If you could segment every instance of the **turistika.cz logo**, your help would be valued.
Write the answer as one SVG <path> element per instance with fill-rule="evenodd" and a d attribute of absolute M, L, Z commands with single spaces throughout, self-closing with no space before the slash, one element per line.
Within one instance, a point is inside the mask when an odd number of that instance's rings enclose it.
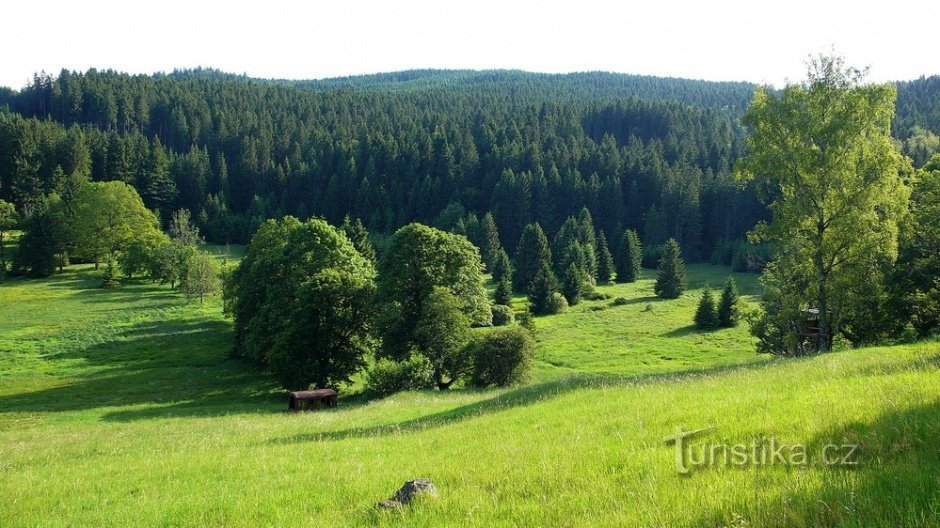
<path fill-rule="evenodd" d="M 781 443 L 773 436 L 768 438 L 754 439 L 749 443 L 741 444 L 696 442 L 696 439 L 715 429 L 711 427 L 687 431 L 679 426 L 674 435 L 666 437 L 664 441 L 668 445 L 674 446 L 675 468 L 679 475 L 690 475 L 695 469 L 720 466 L 741 467 L 782 465 L 787 466 L 806 466 L 817 464 L 833 467 L 852 467 L 858 465 L 858 444 L 825 444 L 816 452 L 811 452 L 807 445 L 798 443 L 794 444 Z"/>

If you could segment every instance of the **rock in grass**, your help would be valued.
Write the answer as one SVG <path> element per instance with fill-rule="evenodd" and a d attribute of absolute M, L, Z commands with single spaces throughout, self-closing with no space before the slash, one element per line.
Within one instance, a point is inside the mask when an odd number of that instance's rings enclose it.
<path fill-rule="evenodd" d="M 436 486 L 428 479 L 414 479 L 416 480 L 406 481 L 402 487 L 390 498 L 378 503 L 377 507 L 386 509 L 399 508 L 404 505 L 410 503 L 413 498 L 418 495 L 427 495 L 433 497 L 438 497 L 438 492 Z"/>

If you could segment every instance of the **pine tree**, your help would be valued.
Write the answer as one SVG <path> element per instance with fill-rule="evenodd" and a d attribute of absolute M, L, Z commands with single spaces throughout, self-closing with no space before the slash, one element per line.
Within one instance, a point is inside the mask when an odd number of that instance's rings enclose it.
<path fill-rule="evenodd" d="M 673 239 L 670 239 L 665 243 L 663 255 L 659 263 L 659 274 L 654 289 L 657 296 L 673 299 L 681 296 L 687 286 L 685 266 L 681 256 L 681 251 L 677 242 Z"/>
<path fill-rule="evenodd" d="M 612 256 L 610 252 L 605 234 L 601 231 L 599 232 L 596 250 L 597 274 L 597 279 L 605 282 L 611 280 L 614 272 L 614 264 Z"/>
<path fill-rule="evenodd" d="M 565 273 L 562 287 L 564 292 L 562 292 L 570 306 L 576 305 L 580 302 L 583 288 L 583 284 L 585 280 L 583 271 L 575 262 L 571 262 Z"/>
<path fill-rule="evenodd" d="M 719 318 L 713 297 L 710 289 L 706 287 L 704 290 L 694 317 L 694 321 L 697 327 L 701 329 L 713 329 L 719 327 Z"/>
<path fill-rule="evenodd" d="M 639 279 L 642 261 L 642 247 L 637 233 L 633 230 L 628 230 L 624 232 L 620 245 L 617 262 L 617 281 L 623 283 L 635 282 Z"/>
<path fill-rule="evenodd" d="M 738 313 L 737 306 L 739 299 L 739 295 L 736 283 L 733 277 L 728 277 L 727 279 L 719 301 L 717 310 L 718 324 L 722 327 L 735 327 L 738 323 Z"/>
<path fill-rule="evenodd" d="M 377 259 L 375 250 L 368 238 L 368 233 L 361 220 L 357 218 L 354 222 L 350 219 L 349 215 L 345 215 L 341 229 L 359 253 L 370 262 L 374 264 Z"/>
<path fill-rule="evenodd" d="M 541 268 L 546 265 L 551 267 L 552 253 L 543 230 L 537 222 L 526 226 L 518 244 L 515 259 L 515 272 L 513 276 L 513 289 L 518 292 L 527 292 L 530 285 Z"/>
<path fill-rule="evenodd" d="M 493 265 L 493 280 L 496 285 L 494 296 L 495 304 L 510 305 L 512 293 L 511 282 L 512 272 L 510 262 L 508 256 L 501 247 L 496 254 Z"/>
<path fill-rule="evenodd" d="M 480 223 L 479 234 L 479 238 L 481 258 L 487 270 L 492 270 L 497 253 L 502 249 L 496 224 L 492 214 L 487 212 Z"/>
<path fill-rule="evenodd" d="M 537 272 L 529 288 L 528 299 L 530 303 L 530 309 L 535 314 L 548 314 L 553 304 L 553 296 L 558 293 L 559 285 L 558 281 L 550 266 L 544 261 Z"/>

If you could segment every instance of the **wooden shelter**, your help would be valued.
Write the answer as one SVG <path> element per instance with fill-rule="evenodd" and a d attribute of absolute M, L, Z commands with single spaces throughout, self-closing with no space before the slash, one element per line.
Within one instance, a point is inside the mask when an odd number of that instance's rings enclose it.
<path fill-rule="evenodd" d="M 312 410 L 316 410 L 325 407 L 335 407 L 337 404 L 337 391 L 332 389 L 318 389 L 316 390 L 296 391 L 290 393 L 289 406 L 289 410 L 293 411 Z"/>

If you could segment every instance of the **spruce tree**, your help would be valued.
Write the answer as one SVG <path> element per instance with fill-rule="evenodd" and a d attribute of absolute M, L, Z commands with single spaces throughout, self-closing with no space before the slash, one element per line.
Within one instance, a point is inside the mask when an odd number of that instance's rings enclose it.
<path fill-rule="evenodd" d="M 559 284 L 555 275 L 548 263 L 543 262 L 541 266 L 537 272 L 528 289 L 528 299 L 530 303 L 530 309 L 535 314 L 548 314 L 553 304 L 552 297 L 558 292 Z"/>
<path fill-rule="evenodd" d="M 527 292 L 536 275 L 543 266 L 551 267 L 552 253 L 543 230 L 537 222 L 526 226 L 518 244 L 515 257 L 515 271 L 512 282 L 514 291 L 521 292 Z"/>
<path fill-rule="evenodd" d="M 728 277 L 727 279 L 719 301 L 717 310 L 718 324 L 722 327 L 735 327 L 738 323 L 738 315 L 737 306 L 739 299 L 739 295 L 734 277 Z"/>
<path fill-rule="evenodd" d="M 497 253 L 502 249 L 496 224 L 492 214 L 487 212 L 480 223 L 479 232 L 479 238 L 481 258 L 487 270 L 492 270 Z"/>
<path fill-rule="evenodd" d="M 570 306 L 576 305 L 580 302 L 585 280 L 583 271 L 575 262 L 571 262 L 564 275 L 562 287 L 563 289 L 562 293 Z"/>
<path fill-rule="evenodd" d="M 623 233 L 620 245 L 617 262 L 617 281 L 623 283 L 635 282 L 639 279 L 642 261 L 642 246 L 636 231 L 632 230 L 628 230 Z"/>
<path fill-rule="evenodd" d="M 597 279 L 604 282 L 611 280 L 614 272 L 614 264 L 612 256 L 610 252 L 605 234 L 602 230 L 599 234 L 596 249 L 597 275 Z"/>
<path fill-rule="evenodd" d="M 512 271 L 510 262 L 508 256 L 501 247 L 497 252 L 493 264 L 493 280 L 496 285 L 494 296 L 495 304 L 510 305 L 512 293 L 511 282 Z"/>
<path fill-rule="evenodd" d="M 696 312 L 694 318 L 694 322 L 698 328 L 707 330 L 719 327 L 719 318 L 713 296 L 710 289 L 706 287 L 702 295 Z"/>
<path fill-rule="evenodd" d="M 370 262 L 374 264 L 377 260 L 375 250 L 368 238 L 368 232 L 361 220 L 357 218 L 354 222 L 350 219 L 349 215 L 345 215 L 341 229 L 347 237 L 352 243 L 354 248 L 365 258 Z"/>
<path fill-rule="evenodd" d="M 654 289 L 657 296 L 672 299 L 680 297 L 686 288 L 687 284 L 685 270 L 685 266 L 681 256 L 681 251 L 678 244 L 674 239 L 671 238 L 665 243 L 663 255 L 659 262 L 659 272 Z"/>

